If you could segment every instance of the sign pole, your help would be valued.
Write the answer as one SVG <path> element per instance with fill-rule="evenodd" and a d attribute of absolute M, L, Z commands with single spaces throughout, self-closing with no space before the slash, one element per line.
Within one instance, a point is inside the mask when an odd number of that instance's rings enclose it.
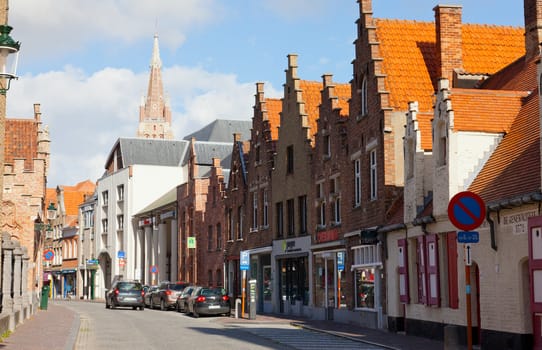
<path fill-rule="evenodd" d="M 241 312 L 242 318 L 244 318 L 245 310 L 246 289 L 246 270 L 243 270 L 242 273 L 242 308 Z"/>
<path fill-rule="evenodd" d="M 471 294 L 471 283 L 470 278 L 471 280 L 470 271 L 471 273 L 470 265 L 466 264 L 465 266 L 466 290 L 466 295 L 467 329 L 467 342 L 468 350 L 472 350 L 472 327 Z"/>

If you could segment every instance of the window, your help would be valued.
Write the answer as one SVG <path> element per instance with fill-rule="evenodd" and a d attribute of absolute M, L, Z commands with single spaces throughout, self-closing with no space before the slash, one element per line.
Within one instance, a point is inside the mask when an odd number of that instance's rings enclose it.
<path fill-rule="evenodd" d="M 216 272 L 216 283 L 217 287 L 219 287 L 223 286 L 223 282 L 222 281 L 223 277 L 221 269 L 217 269 Z"/>
<path fill-rule="evenodd" d="M 260 155 L 260 145 L 256 145 L 254 149 L 255 151 L 255 161 L 256 165 L 260 164 L 261 160 Z"/>
<path fill-rule="evenodd" d="M 103 191 L 102 194 L 102 200 L 103 204 L 101 205 L 106 206 L 108 205 L 108 191 Z"/>
<path fill-rule="evenodd" d="M 325 227 L 326 223 L 325 206 L 325 202 L 323 201 L 321 202 L 320 202 L 318 210 L 318 225 L 322 227 Z"/>
<path fill-rule="evenodd" d="M 361 116 L 366 116 L 368 113 L 368 92 L 367 83 L 367 79 L 364 75 L 362 82 L 360 92 L 360 112 Z"/>
<path fill-rule="evenodd" d="M 354 163 L 355 183 L 354 181 L 355 187 L 355 192 L 354 190 L 355 200 L 355 207 L 359 207 L 361 204 L 361 164 L 360 159 L 356 159 Z"/>
<path fill-rule="evenodd" d="M 107 233 L 108 231 L 108 219 L 102 219 L 102 233 Z"/>
<path fill-rule="evenodd" d="M 124 199 L 124 185 L 120 185 L 118 186 L 117 187 L 117 195 L 118 201 L 123 201 Z"/>
<path fill-rule="evenodd" d="M 237 210 L 237 238 L 238 240 L 242 240 L 243 238 L 243 207 L 241 206 L 239 206 Z"/>
<path fill-rule="evenodd" d="M 221 225 L 222 224 L 218 223 L 216 225 L 216 249 L 219 250 L 222 248 L 222 234 Z"/>
<path fill-rule="evenodd" d="M 265 190 L 263 192 L 263 225 L 266 229 L 267 228 L 269 224 L 268 221 L 268 205 L 269 207 L 268 198 L 268 192 L 269 191 Z"/>
<path fill-rule="evenodd" d="M 341 218 L 340 201 L 340 197 L 336 197 L 333 202 L 334 219 L 334 223 L 336 224 L 340 224 L 341 222 Z"/>
<path fill-rule="evenodd" d="M 305 195 L 298 197 L 299 222 L 299 229 L 301 234 L 306 234 L 307 232 L 307 196 Z"/>
<path fill-rule="evenodd" d="M 294 170 L 294 152 L 293 145 L 291 145 L 287 147 L 287 174 L 293 174 Z"/>
<path fill-rule="evenodd" d="M 123 230 L 124 228 L 124 216 L 122 215 L 117 215 L 117 229 L 119 230 Z"/>
<path fill-rule="evenodd" d="M 318 183 L 316 188 L 317 198 L 317 223 L 318 227 L 316 228 L 321 228 L 325 227 L 326 218 L 325 217 L 325 203 L 324 192 L 323 183 Z"/>
<path fill-rule="evenodd" d="M 283 204 L 282 202 L 278 202 L 277 204 L 276 202 L 276 227 L 277 237 L 283 237 L 284 234 L 283 229 L 284 231 L 283 222 Z"/>
<path fill-rule="evenodd" d="M 295 215 L 294 200 L 292 199 L 288 199 L 287 202 L 287 217 L 288 223 L 287 221 L 288 229 L 288 236 L 294 236 L 295 234 Z"/>
<path fill-rule="evenodd" d="M 211 286 L 213 285 L 213 272 L 212 270 L 208 270 L 208 285 Z"/>
<path fill-rule="evenodd" d="M 437 157 L 436 161 L 438 166 L 443 166 L 447 164 L 447 141 L 446 122 L 442 121 L 437 122 L 435 140 L 436 138 L 438 148 L 437 153 Z"/>
<path fill-rule="evenodd" d="M 212 232 L 213 227 L 214 226 L 210 225 L 208 227 L 208 251 L 211 251 L 213 248 L 214 243 L 213 236 L 213 232 Z"/>
<path fill-rule="evenodd" d="M 327 134 L 323 136 L 323 152 L 324 158 L 328 158 L 331 157 L 331 147 L 330 136 L 331 135 Z"/>
<path fill-rule="evenodd" d="M 258 229 L 258 192 L 256 191 L 255 190 L 252 194 L 253 209 L 252 212 L 252 230 L 255 231 Z"/>
<path fill-rule="evenodd" d="M 376 149 L 373 149 L 370 153 L 370 172 L 371 196 L 371 200 L 376 200 L 377 198 L 377 158 Z"/>
<path fill-rule="evenodd" d="M 227 218 L 228 216 L 228 240 L 233 241 L 234 237 L 234 219 L 232 209 L 230 209 L 232 208 L 228 209 Z"/>
<path fill-rule="evenodd" d="M 94 216 L 92 211 L 84 211 L 83 214 L 83 222 L 84 228 L 90 228 L 94 226 Z"/>
<path fill-rule="evenodd" d="M 408 264 L 407 241 L 406 239 L 399 239 L 398 242 L 398 251 L 397 262 L 399 278 L 399 294 L 400 302 L 405 303 L 409 303 L 410 299 L 409 292 Z"/>

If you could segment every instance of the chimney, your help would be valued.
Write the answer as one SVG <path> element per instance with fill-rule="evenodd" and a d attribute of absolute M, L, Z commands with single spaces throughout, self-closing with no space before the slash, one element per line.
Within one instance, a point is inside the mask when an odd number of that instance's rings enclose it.
<path fill-rule="evenodd" d="M 524 0 L 524 10 L 525 32 L 525 42 L 526 58 L 528 59 L 538 55 L 539 53 L 539 45 L 542 40 L 542 0 Z"/>
<path fill-rule="evenodd" d="M 445 78 L 452 82 L 454 69 L 463 69 L 462 60 L 462 6 L 456 5 L 438 5 L 434 8 L 435 14 L 436 40 L 436 46 L 438 62 L 437 78 Z"/>

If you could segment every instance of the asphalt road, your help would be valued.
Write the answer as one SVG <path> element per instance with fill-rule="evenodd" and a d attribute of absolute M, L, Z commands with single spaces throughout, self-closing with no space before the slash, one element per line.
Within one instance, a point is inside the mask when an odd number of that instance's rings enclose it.
<path fill-rule="evenodd" d="M 113 350 L 165 349 L 196 348 L 200 350 L 215 349 L 306 349 L 310 350 L 325 349 L 344 349 L 371 350 L 384 348 L 374 345 L 361 343 L 327 334 L 315 332 L 292 326 L 289 322 L 275 323 L 257 323 L 249 324 L 237 323 L 235 319 L 225 319 L 221 317 L 202 317 L 196 318 L 174 311 L 146 310 L 142 311 L 126 308 L 106 309 L 104 303 L 74 302 L 62 303 L 62 305 L 79 313 L 80 325 L 75 347 L 76 350 L 115 349 Z"/>

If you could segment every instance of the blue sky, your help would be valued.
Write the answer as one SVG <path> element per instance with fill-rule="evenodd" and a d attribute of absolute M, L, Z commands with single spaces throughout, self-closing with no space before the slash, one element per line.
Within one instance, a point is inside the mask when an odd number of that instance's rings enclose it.
<path fill-rule="evenodd" d="M 138 118 L 138 107 L 147 87 L 153 35 L 158 32 L 165 90 L 172 103 L 174 136 L 179 139 L 216 119 L 251 119 L 254 100 L 255 83 L 263 80 L 267 97 L 280 97 L 289 52 L 298 54 L 299 74 L 302 79 L 319 81 L 323 73 L 332 73 L 336 82 L 348 82 L 352 76 L 351 62 L 354 57 L 355 22 L 360 14 L 356 0 L 92 0 L 10 0 L 9 24 L 14 27 L 12 37 L 21 42 L 18 72 L 20 79 L 14 82 L 8 94 L 8 117 L 31 118 L 33 103 L 41 103 L 44 124 L 49 125 L 52 155 L 48 186 L 71 185 L 88 179 L 95 181 L 102 175 L 106 158 L 117 137 L 135 137 Z M 523 1 L 488 0 L 444 2 L 463 6 L 463 22 L 519 26 L 523 26 Z M 436 1 L 418 0 L 373 0 L 374 17 L 433 21 Z"/>

